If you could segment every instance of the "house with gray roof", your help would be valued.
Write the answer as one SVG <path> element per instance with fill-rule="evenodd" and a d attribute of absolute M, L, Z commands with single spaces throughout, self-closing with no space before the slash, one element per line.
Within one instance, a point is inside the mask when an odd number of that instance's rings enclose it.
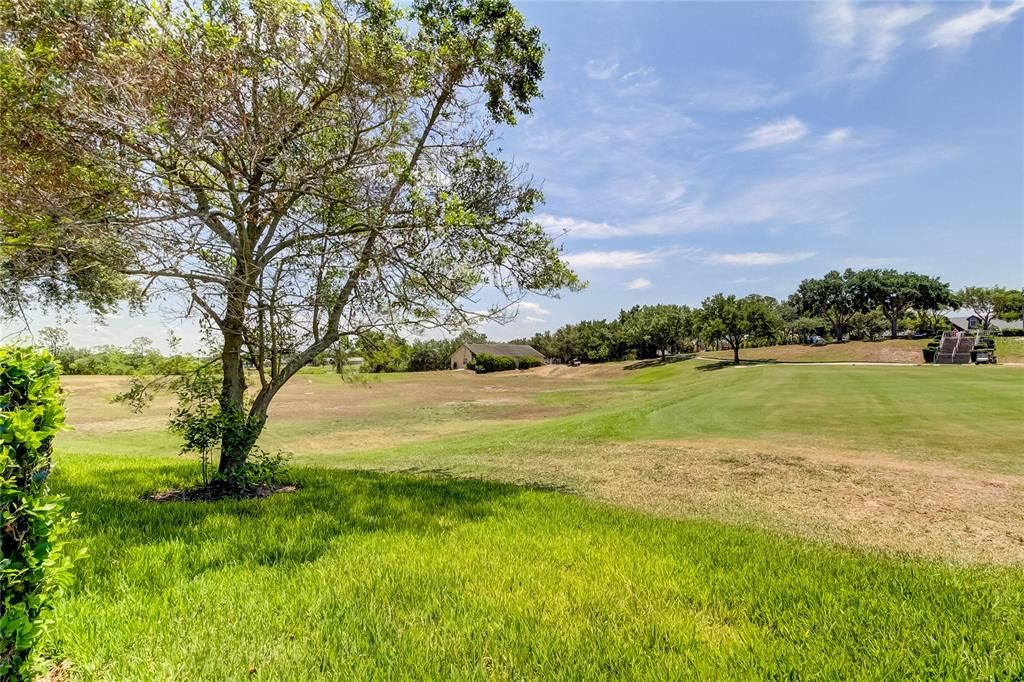
<path fill-rule="evenodd" d="M 974 314 L 963 316 L 951 316 L 947 317 L 951 324 L 954 331 L 979 331 L 983 329 L 984 320 L 979 316 Z M 1010 321 L 994 318 L 989 321 L 989 329 L 999 331 L 1024 328 L 1024 323 L 1020 320 Z"/>
<path fill-rule="evenodd" d="M 515 358 L 530 357 L 544 360 L 545 356 L 530 345 L 499 343 L 484 343 L 482 344 L 463 344 L 450 356 L 450 368 L 455 369 L 464 369 L 470 366 L 477 355 L 486 354 L 498 357 L 511 357 Z"/>

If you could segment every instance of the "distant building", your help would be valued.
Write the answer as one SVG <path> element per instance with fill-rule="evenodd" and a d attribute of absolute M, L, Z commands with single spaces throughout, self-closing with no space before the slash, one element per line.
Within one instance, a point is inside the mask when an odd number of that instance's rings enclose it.
<path fill-rule="evenodd" d="M 982 330 L 983 326 L 983 319 L 975 314 L 965 316 L 952 316 L 948 318 L 954 330 L 963 332 L 967 331 Z M 1023 329 L 1022 320 L 1008 321 L 996 318 L 989 321 L 989 330 L 996 330 Z"/>
<path fill-rule="evenodd" d="M 450 368 L 455 369 L 464 369 L 468 367 L 476 356 L 480 354 L 488 354 L 494 356 L 501 356 L 518 358 L 523 357 L 531 357 L 543 360 L 545 356 L 530 345 L 494 343 L 486 343 L 484 344 L 465 344 L 458 348 L 450 357 Z"/>

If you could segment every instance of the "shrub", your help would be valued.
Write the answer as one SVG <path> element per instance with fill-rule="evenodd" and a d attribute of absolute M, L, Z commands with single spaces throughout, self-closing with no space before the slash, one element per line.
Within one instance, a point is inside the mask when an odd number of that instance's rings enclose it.
<path fill-rule="evenodd" d="M 540 366 L 544 364 L 544 361 L 542 359 L 534 357 L 521 357 L 518 364 L 519 369 L 526 369 Z"/>
<path fill-rule="evenodd" d="M 50 623 L 48 614 L 53 597 L 63 588 L 70 577 L 71 559 L 63 551 L 62 497 L 49 493 L 48 478 L 51 468 L 51 449 L 53 436 L 64 427 L 64 413 L 59 378 L 60 368 L 49 353 L 13 348 L 0 348 L 0 544 L 3 548 L 0 563 L 0 680 L 27 680 L 33 678 L 33 649 Z"/>
<path fill-rule="evenodd" d="M 520 363 L 528 358 L 520 358 L 518 363 L 516 358 L 505 356 L 496 356 L 484 353 L 475 356 L 473 364 L 473 369 L 478 373 L 483 373 L 513 370 L 521 367 L 526 368 Z M 537 366 L 534 363 L 527 366 Z M 533 357 L 528 360 L 536 360 Z M 538 359 L 537 364 L 541 364 Z"/>

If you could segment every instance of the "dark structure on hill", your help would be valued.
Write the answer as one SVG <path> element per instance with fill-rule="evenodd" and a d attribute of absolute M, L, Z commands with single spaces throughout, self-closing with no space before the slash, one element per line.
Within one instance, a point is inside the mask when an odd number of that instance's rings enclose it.
<path fill-rule="evenodd" d="M 465 344 L 459 347 L 450 357 L 450 368 L 455 369 L 466 369 L 477 355 L 486 354 L 498 357 L 511 357 L 516 358 L 531 357 L 543 360 L 545 356 L 530 345 L 495 343 L 484 343 L 482 344 Z"/>

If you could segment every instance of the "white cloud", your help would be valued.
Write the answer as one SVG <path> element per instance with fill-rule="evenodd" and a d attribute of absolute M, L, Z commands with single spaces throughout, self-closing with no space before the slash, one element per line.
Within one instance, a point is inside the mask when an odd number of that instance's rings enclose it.
<path fill-rule="evenodd" d="M 539 315 L 549 315 L 551 311 L 542 307 L 542 306 L 536 303 L 527 301 L 522 301 L 518 303 L 519 310 L 524 310 Z"/>
<path fill-rule="evenodd" d="M 649 288 L 652 284 L 651 280 L 643 277 L 639 277 L 634 279 L 627 283 L 627 289 L 632 290 L 636 290 L 645 289 Z"/>
<path fill-rule="evenodd" d="M 618 62 L 612 59 L 590 59 L 584 66 L 584 71 L 588 78 L 595 80 L 607 80 L 612 78 L 617 74 L 619 67 Z"/>
<path fill-rule="evenodd" d="M 690 95 L 688 99 L 689 106 L 694 109 L 735 113 L 776 107 L 791 99 L 792 93 L 777 89 L 772 83 L 762 83 L 732 78 L 733 82 L 703 90 Z"/>
<path fill-rule="evenodd" d="M 815 254 L 811 252 L 781 253 L 770 252 L 744 252 L 740 253 L 724 253 L 710 254 L 707 258 L 707 262 L 718 265 L 725 265 L 742 267 L 755 266 L 773 266 L 800 262 L 812 258 Z"/>
<path fill-rule="evenodd" d="M 528 323 L 539 324 L 547 323 L 546 319 L 533 316 L 526 316 L 524 321 Z"/>
<path fill-rule="evenodd" d="M 628 250 L 614 251 L 589 251 L 566 255 L 565 259 L 572 267 L 583 269 L 624 269 L 652 264 L 660 260 L 661 254 L 656 251 L 645 252 Z"/>
<path fill-rule="evenodd" d="M 851 131 L 847 128 L 837 128 L 825 135 L 824 140 L 827 147 L 837 147 L 842 145 L 848 141 L 851 137 Z"/>
<path fill-rule="evenodd" d="M 1012 22 L 1016 14 L 1024 8 L 1024 0 L 1015 0 L 1011 3 L 1000 7 L 992 7 L 987 1 L 983 6 L 962 13 L 935 26 L 928 36 L 931 46 L 959 50 L 967 48 L 977 34 L 991 27 Z"/>
<path fill-rule="evenodd" d="M 651 67 L 643 67 L 628 72 L 622 76 L 621 80 L 622 86 L 620 89 L 620 94 L 632 93 L 642 89 L 652 88 L 658 85 L 660 81 L 655 74 L 655 70 Z"/>
<path fill-rule="evenodd" d="M 807 134 L 808 128 L 802 121 L 795 117 L 791 116 L 786 118 L 770 122 L 748 132 L 746 136 L 746 141 L 739 146 L 739 150 L 753 150 L 786 144 L 800 140 Z"/>
<path fill-rule="evenodd" d="M 847 2 L 822 2 L 812 19 L 812 33 L 823 49 L 822 76 L 829 80 L 845 78 L 860 79 L 871 79 L 879 76 L 893 55 L 906 41 L 905 32 L 932 12 L 932 8 L 924 4 L 906 5 L 876 5 Z"/>
<path fill-rule="evenodd" d="M 667 140 L 676 140 L 687 131 L 699 128 L 698 123 L 675 108 L 627 98 L 597 98 L 585 103 L 579 116 L 568 125 L 559 126 L 540 119 L 532 119 L 531 133 L 527 141 L 527 147 L 544 153 L 557 160 L 567 160 L 582 156 L 589 163 L 598 158 L 613 161 L 617 155 L 624 161 L 634 160 L 640 148 L 657 146 Z"/>
<path fill-rule="evenodd" d="M 580 238 L 590 238 L 599 239 L 625 236 L 629 232 L 605 222 L 596 222 L 564 216 L 556 216 L 549 214 L 541 214 L 536 217 L 537 222 L 551 234 L 558 236 L 563 235 Z"/>

